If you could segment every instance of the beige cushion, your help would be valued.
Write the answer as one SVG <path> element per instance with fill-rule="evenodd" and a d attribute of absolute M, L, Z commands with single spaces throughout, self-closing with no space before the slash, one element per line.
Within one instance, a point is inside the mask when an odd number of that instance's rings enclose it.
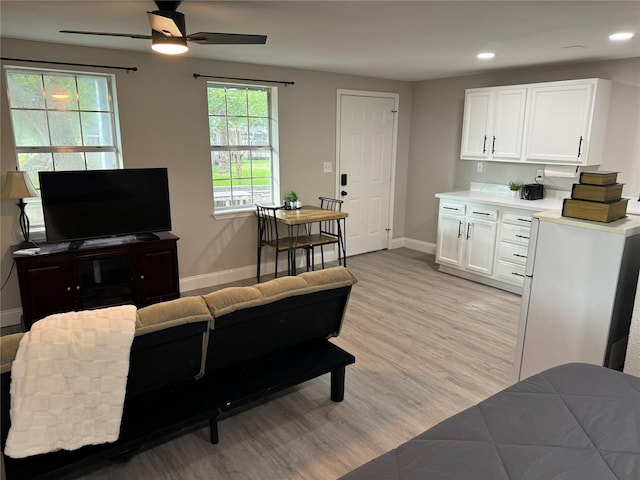
<path fill-rule="evenodd" d="M 340 266 L 322 270 L 304 273 L 298 276 L 281 277 L 267 282 L 248 287 L 232 287 L 219 290 L 203 296 L 214 318 L 229 314 L 235 311 L 271 303 L 287 297 L 301 295 L 353 285 L 357 282 L 356 277 L 346 268 Z"/>
<path fill-rule="evenodd" d="M 189 296 L 148 306 L 140 309 L 137 312 L 136 331 L 135 335 L 137 336 L 185 324 L 203 321 L 211 322 L 213 320 L 204 300 L 199 296 Z"/>
<path fill-rule="evenodd" d="M 18 333 L 14 334 L 0 336 L 0 356 L 1 360 L 0 373 L 5 373 L 11 371 L 12 364 L 17 352 L 19 344 L 24 334 L 25 333 Z"/>

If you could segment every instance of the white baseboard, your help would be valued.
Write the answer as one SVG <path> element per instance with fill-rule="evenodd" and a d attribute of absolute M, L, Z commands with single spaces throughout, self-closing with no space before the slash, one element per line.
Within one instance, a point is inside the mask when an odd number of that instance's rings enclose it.
<path fill-rule="evenodd" d="M 405 237 L 400 237 L 402 238 L 392 239 L 391 244 L 392 249 L 405 247 L 414 250 L 429 254 L 436 254 L 436 244 L 419 240 L 409 238 Z"/>
<path fill-rule="evenodd" d="M 256 264 L 244 267 L 188 277 L 180 278 L 180 292 L 184 292 L 216 286 L 228 283 L 256 277 Z M 271 259 L 274 255 L 267 253 L 269 260 L 263 262 L 261 270 L 261 275 L 273 274 L 275 270 L 275 262 Z M 278 270 L 279 276 L 287 272 L 287 261 L 286 254 L 279 255 Z M 302 255 L 297 255 L 297 267 L 299 273 L 306 270 L 306 258 Z M 337 259 L 336 253 L 330 249 L 326 249 L 324 254 L 325 262 L 330 262 Z M 314 264 L 318 266 L 321 262 L 321 255 L 319 251 L 314 254 Z"/>

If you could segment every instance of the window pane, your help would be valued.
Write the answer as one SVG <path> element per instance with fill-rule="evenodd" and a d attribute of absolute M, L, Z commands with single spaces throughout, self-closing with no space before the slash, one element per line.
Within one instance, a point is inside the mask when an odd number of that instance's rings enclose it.
<path fill-rule="evenodd" d="M 250 185 L 250 183 L 244 182 L 239 182 L 238 179 L 250 179 L 251 175 L 251 162 L 249 158 L 249 151 L 234 151 L 230 152 L 231 166 L 231 174 L 234 186 L 239 184 L 244 185 Z"/>
<path fill-rule="evenodd" d="M 82 140 L 80 130 L 80 121 L 79 112 L 48 112 L 51 134 L 51 143 L 55 146 L 82 146 Z"/>
<path fill-rule="evenodd" d="M 252 145 L 264 146 L 269 145 L 269 124 L 267 118 L 249 118 L 249 144 Z"/>
<path fill-rule="evenodd" d="M 271 164 L 270 149 L 257 149 L 251 151 L 252 158 L 251 161 L 251 173 L 252 177 L 262 180 L 268 177 L 268 183 L 270 183 L 271 171 Z M 259 182 L 259 184 L 265 184 L 264 180 Z"/>
<path fill-rule="evenodd" d="M 51 75 L 44 75 L 44 83 L 45 87 L 47 108 L 59 110 L 78 110 L 78 104 L 76 92 L 75 76 Z"/>
<path fill-rule="evenodd" d="M 37 74 L 13 72 L 7 74 L 10 104 L 11 108 L 33 108 L 40 109 L 44 108 L 45 103 L 44 98 L 44 94 L 41 75 Z"/>
<path fill-rule="evenodd" d="M 110 111 L 109 98 L 107 79 L 103 77 L 77 77 L 77 82 L 80 110 L 100 111 Z"/>
<path fill-rule="evenodd" d="M 72 152 L 66 153 L 54 153 L 54 163 L 56 171 L 79 170 L 85 170 L 84 153 Z"/>
<path fill-rule="evenodd" d="M 248 135 L 248 117 L 228 117 L 228 125 L 229 145 L 247 145 L 249 140 Z"/>
<path fill-rule="evenodd" d="M 227 121 L 226 117 L 211 116 L 213 117 L 209 117 L 210 145 L 229 145 L 228 136 Z"/>
<path fill-rule="evenodd" d="M 105 113 L 81 112 L 82 130 L 82 134 L 83 144 L 89 146 L 109 146 L 114 145 L 111 117 L 110 113 Z"/>
<path fill-rule="evenodd" d="M 211 115 L 226 115 L 226 111 L 225 88 L 220 88 L 208 87 L 208 113 Z"/>
<path fill-rule="evenodd" d="M 25 212 L 28 217 L 30 224 L 32 228 L 35 226 L 44 225 L 44 218 L 41 199 L 40 197 L 33 197 L 25 199 L 26 207 Z"/>
<path fill-rule="evenodd" d="M 84 155 L 86 156 L 86 168 L 89 170 L 117 169 L 117 158 L 115 152 L 88 152 Z"/>
<path fill-rule="evenodd" d="M 18 155 L 18 170 L 29 172 L 29 176 L 36 189 L 39 189 L 39 182 L 38 171 L 53 171 L 53 159 L 51 153 L 24 153 Z"/>
<path fill-rule="evenodd" d="M 246 89 L 228 88 L 227 91 L 227 115 L 234 116 L 247 116 L 247 102 Z"/>
<path fill-rule="evenodd" d="M 16 147 L 50 146 L 46 114 L 44 111 L 36 111 L 12 110 L 12 118 L 15 137 Z"/>
<path fill-rule="evenodd" d="M 268 117 L 268 95 L 266 91 L 260 90 L 248 90 L 248 114 L 251 116 L 257 116 Z"/>
<path fill-rule="evenodd" d="M 229 181 L 231 173 L 229 152 L 225 151 L 213 151 L 212 154 L 212 161 L 213 179 L 220 181 L 227 181 L 227 184 L 230 185 L 230 181 Z"/>

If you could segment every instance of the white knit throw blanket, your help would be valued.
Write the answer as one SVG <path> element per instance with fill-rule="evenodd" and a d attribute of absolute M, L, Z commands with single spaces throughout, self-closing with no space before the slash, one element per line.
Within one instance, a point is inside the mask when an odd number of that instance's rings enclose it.
<path fill-rule="evenodd" d="M 95 310 L 52 315 L 34 323 L 22 339 L 11 370 L 11 425 L 4 453 L 13 458 L 21 458 L 62 449 L 73 450 L 83 446 L 111 442 L 118 440 L 129 367 L 130 349 L 135 331 L 136 306 L 126 305 Z"/>

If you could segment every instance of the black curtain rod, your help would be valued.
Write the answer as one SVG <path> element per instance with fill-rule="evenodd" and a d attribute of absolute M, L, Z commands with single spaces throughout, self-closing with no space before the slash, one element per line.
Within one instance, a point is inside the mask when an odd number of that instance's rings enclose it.
<path fill-rule="evenodd" d="M 0 57 L 0 60 L 11 61 L 27 62 L 32 63 L 40 63 L 57 65 L 72 66 L 90 67 L 111 69 L 126 70 L 127 72 L 132 71 L 138 71 L 137 67 L 124 67 L 103 65 L 83 64 L 77 63 L 59 62 L 49 61 L 35 60 L 14 58 L 4 57 Z"/>
<path fill-rule="evenodd" d="M 202 75 L 194 72 L 193 77 L 196 79 L 200 77 L 207 78 L 211 78 L 229 80 L 246 81 L 268 83 L 273 83 L 282 84 L 286 86 L 296 84 L 292 81 L 283 81 L 267 80 L 259 79 L 241 78 L 220 76 Z"/>

